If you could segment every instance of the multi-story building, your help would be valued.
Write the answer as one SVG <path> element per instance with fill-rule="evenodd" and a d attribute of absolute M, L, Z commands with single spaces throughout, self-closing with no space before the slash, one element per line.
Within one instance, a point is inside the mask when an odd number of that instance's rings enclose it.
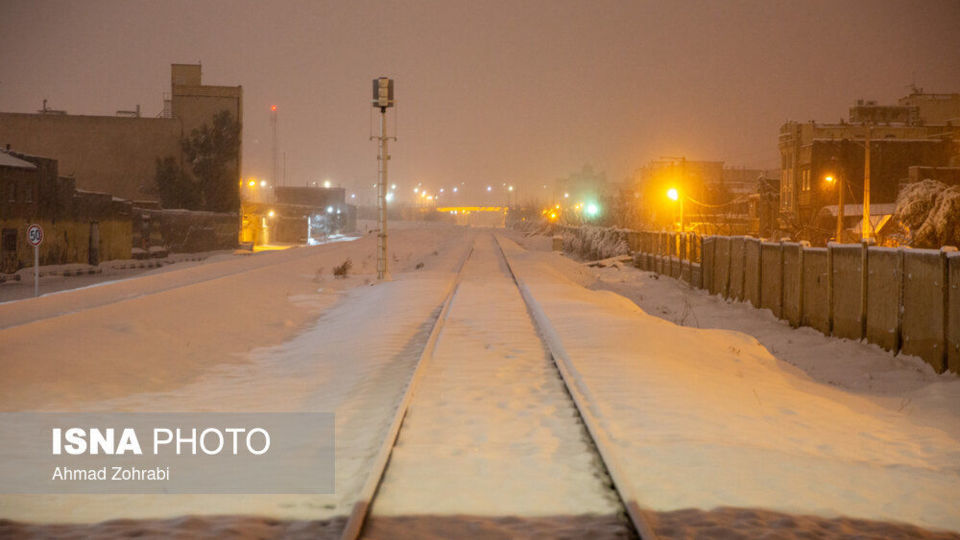
<path fill-rule="evenodd" d="M 846 212 L 844 228 L 849 230 L 850 239 L 856 238 L 864 194 L 867 139 L 870 146 L 869 170 L 870 182 L 871 222 L 882 222 L 896 199 L 901 183 L 907 181 L 910 166 L 946 167 L 957 161 L 957 131 L 955 125 L 960 119 L 960 94 L 928 94 L 914 93 L 892 106 L 860 101 L 850 109 L 850 123 L 787 122 L 780 128 L 779 143 L 781 166 L 779 225 L 782 233 L 820 244 L 835 235 L 836 210 L 839 199 L 838 189 L 843 189 L 845 206 L 851 204 L 853 212 Z"/>
<path fill-rule="evenodd" d="M 116 116 L 77 115 L 49 109 L 46 105 L 36 113 L 0 113 L 0 145 L 8 145 L 18 152 L 49 157 L 58 161 L 60 173 L 75 180 L 78 189 L 107 193 L 125 199 L 145 201 L 159 201 L 159 194 L 155 184 L 157 158 L 174 157 L 188 173 L 190 168 L 183 166 L 182 139 L 204 124 L 210 124 L 214 114 L 226 109 L 242 125 L 242 86 L 213 86 L 201 84 L 201 65 L 173 64 L 171 68 L 171 92 L 164 102 L 164 110 L 156 117 L 141 117 L 139 105 L 135 111 L 118 111 Z M 241 166 L 238 158 L 236 176 L 239 181 Z"/>

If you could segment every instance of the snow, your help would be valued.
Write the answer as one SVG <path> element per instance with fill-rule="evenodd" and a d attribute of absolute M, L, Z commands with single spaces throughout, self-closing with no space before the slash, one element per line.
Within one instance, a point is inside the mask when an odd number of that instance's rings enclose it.
<path fill-rule="evenodd" d="M 19 158 L 15 157 L 4 151 L 0 151 L 0 166 L 27 169 L 37 169 L 36 165 L 32 163 Z"/>
<path fill-rule="evenodd" d="M 485 234 L 478 238 L 434 352 L 425 366 L 372 511 L 374 521 L 383 516 L 422 515 L 542 516 L 594 514 L 615 516 L 619 506 L 615 493 L 604 485 L 584 429 L 545 348 L 539 338 L 517 288 L 500 259 L 492 236 Z"/>
<path fill-rule="evenodd" d="M 0 406 L 3 410 L 120 411 L 332 411 L 336 413 L 336 494 L 315 496 L 83 495 L 0 495 L 0 516 L 23 521 L 88 523 L 117 518 L 166 518 L 187 514 L 233 514 L 266 515 L 286 519 L 318 519 L 349 514 L 419 350 L 425 326 L 441 302 L 464 249 L 462 233 L 425 228 L 392 233 L 395 281 L 367 287 L 375 267 L 373 235 L 358 241 L 239 257 L 224 256 L 221 261 L 77 291 L 0 305 L 0 357 Z M 351 256 L 358 275 L 334 281 L 330 268 Z"/>
<path fill-rule="evenodd" d="M 579 384 L 586 388 L 606 434 L 614 441 L 642 506 L 661 513 L 686 508 L 745 507 L 829 517 L 843 515 L 960 531 L 960 513 L 955 502 L 960 499 L 960 388 L 955 376 L 937 377 L 927 370 L 919 380 L 910 371 L 923 365 L 905 358 L 884 382 L 879 397 L 823 383 L 775 356 L 754 337 L 730 330 L 686 328 L 646 313 L 624 297 L 611 292 L 587 290 L 574 281 L 591 281 L 592 272 L 627 273 L 625 285 L 646 273 L 614 268 L 591 270 L 553 253 L 525 252 L 513 247 L 509 252 L 519 275 L 537 300 L 573 362 Z M 851 383 L 863 364 L 854 360 L 848 365 L 842 350 L 827 347 L 809 352 L 816 365 L 829 366 Z M 898 409 L 891 401 L 906 396 Z M 784 326 L 784 333 L 802 334 Z M 643 287 L 643 295 L 658 293 Z"/>
<path fill-rule="evenodd" d="M 912 246 L 937 248 L 944 245 L 960 245 L 960 186 L 948 186 L 936 180 L 926 179 L 919 182 L 906 184 L 899 192 L 896 205 L 896 218 L 910 231 L 910 241 Z"/>
<path fill-rule="evenodd" d="M 548 251 L 526 251 L 504 242 L 515 268 L 572 360 L 574 376 L 644 507 L 675 518 L 691 507 L 707 511 L 719 506 L 758 508 L 782 520 L 780 512 L 899 521 L 960 532 L 960 383 L 954 375 L 938 376 L 916 358 L 892 356 L 870 345 L 827 338 L 809 329 L 793 330 L 767 312 L 725 301 L 625 265 L 590 268 Z M 92 523 L 123 518 L 168 520 L 149 525 L 167 531 L 185 514 L 263 516 L 286 520 L 318 520 L 347 515 L 352 509 L 425 340 L 473 233 L 452 226 L 399 224 L 390 228 L 392 282 L 374 284 L 376 236 L 369 234 L 356 241 L 239 256 L 224 253 L 197 265 L 176 265 L 136 278 L 0 306 L 0 409 L 83 411 L 332 411 L 336 413 L 336 494 L 323 496 L 239 495 L 92 496 L 0 495 L 0 517 L 17 521 Z M 376 520 L 427 512 L 437 518 L 488 519 L 477 526 L 508 518 L 507 528 L 538 518 L 546 528 L 587 512 L 608 516 L 612 506 L 570 405 L 510 281 L 486 240 L 481 239 L 412 405 L 374 511 Z M 350 257 L 355 271 L 344 280 L 333 280 L 331 270 Z M 549 250 L 550 238 L 530 237 L 522 241 Z M 217 517 L 190 522 L 215 525 Z"/>

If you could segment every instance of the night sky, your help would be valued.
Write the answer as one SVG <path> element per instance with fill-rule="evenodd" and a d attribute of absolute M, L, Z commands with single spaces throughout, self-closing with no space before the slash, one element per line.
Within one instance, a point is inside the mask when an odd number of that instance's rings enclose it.
<path fill-rule="evenodd" d="M 244 86 L 244 177 L 271 175 L 270 104 L 280 107 L 281 146 L 286 155 L 288 185 L 326 179 L 351 188 L 376 181 L 376 143 L 367 139 L 373 131 L 370 80 L 381 75 L 396 78 L 397 117 L 389 119 L 400 140 L 392 148 L 391 177 L 405 197 L 417 180 L 434 189 L 457 182 L 476 186 L 500 182 L 516 183 L 525 193 L 590 164 L 618 182 L 649 160 L 666 154 L 756 168 L 778 166 L 777 129 L 785 120 L 839 121 L 858 97 L 891 103 L 908 93 L 911 83 L 933 92 L 960 92 L 960 1 L 768 2 L 511 1 L 435 2 L 241 2 L 234 1 L 94 2 L 0 1 L 0 112 L 34 112 L 46 97 L 52 107 L 76 114 L 109 114 L 141 104 L 145 117 L 160 113 L 162 92 L 169 91 L 169 64 L 202 62 L 204 83 Z"/>

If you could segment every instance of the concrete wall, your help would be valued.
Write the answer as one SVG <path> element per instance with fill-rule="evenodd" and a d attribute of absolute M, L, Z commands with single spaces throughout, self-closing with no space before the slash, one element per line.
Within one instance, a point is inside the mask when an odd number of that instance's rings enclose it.
<path fill-rule="evenodd" d="M 960 373 L 960 253 L 955 252 L 948 254 L 948 280 L 947 284 L 948 296 L 947 323 L 947 355 L 948 369 L 953 372 Z"/>
<path fill-rule="evenodd" d="M 702 283 L 701 287 L 707 290 L 712 294 L 716 294 L 715 280 L 714 275 L 716 246 L 718 237 L 711 236 L 704 237 L 702 242 L 703 248 L 703 254 Z"/>
<path fill-rule="evenodd" d="M 780 244 L 763 242 L 761 246 L 761 280 L 760 284 L 761 294 L 760 307 L 770 309 L 774 315 L 779 316 L 781 311 L 781 295 L 782 281 Z"/>
<path fill-rule="evenodd" d="M 117 197 L 132 200 L 159 200 L 155 185 L 156 159 L 171 156 L 180 159 L 181 124 L 178 119 L 8 113 L 0 113 L 0 145 L 10 144 L 12 149 L 24 153 L 38 155 L 59 160 L 59 175 L 75 177 L 79 189 L 109 193 Z"/>
<path fill-rule="evenodd" d="M 833 291 L 832 306 L 832 321 L 833 335 L 853 339 L 858 339 L 862 338 L 861 317 L 861 248 L 857 245 L 830 246 L 833 260 L 832 267 Z"/>
<path fill-rule="evenodd" d="M 939 372 L 947 370 L 960 373 L 960 254 L 929 250 L 895 249 L 832 244 L 827 248 L 812 248 L 794 243 L 764 243 L 752 238 L 708 236 L 697 240 L 701 248 L 701 262 L 689 262 L 667 256 L 667 234 L 645 234 L 639 237 L 637 245 L 648 252 L 634 254 L 634 259 L 640 267 L 680 278 L 696 286 L 731 299 L 744 300 L 765 308 L 794 325 L 810 326 L 826 334 L 857 340 L 864 338 L 889 350 L 919 356 Z"/>
<path fill-rule="evenodd" d="M 829 279 L 828 253 L 826 248 L 806 248 L 803 255 L 802 286 L 803 291 L 802 296 L 803 310 L 801 316 L 801 325 L 809 326 L 829 335 L 830 331 Z"/>
<path fill-rule="evenodd" d="M 905 254 L 903 271 L 902 342 L 902 352 L 922 357 L 938 371 L 944 371 L 944 319 L 943 280 L 945 272 L 941 262 L 947 259 L 941 256 L 940 252 L 932 250 L 910 250 Z"/>
<path fill-rule="evenodd" d="M 728 293 L 729 297 L 738 300 L 744 300 L 744 261 L 745 237 L 734 237 L 731 239 L 730 250 L 729 289 Z"/>
<path fill-rule="evenodd" d="M 710 292 L 719 293 L 725 297 L 728 296 L 730 277 L 731 245 L 732 241 L 732 237 L 716 237 L 716 250 L 714 264 L 715 291 Z"/>
<path fill-rule="evenodd" d="M 801 291 L 803 280 L 801 279 L 803 250 L 801 245 L 796 243 L 782 243 L 783 257 L 782 304 L 781 317 L 789 322 L 795 327 L 801 325 Z"/>
<path fill-rule="evenodd" d="M 875 343 L 887 350 L 895 351 L 899 349 L 901 288 L 900 290 L 902 252 L 896 249 L 884 248 L 868 249 L 868 268 L 866 330 L 868 341 Z"/>
<path fill-rule="evenodd" d="M 744 279 L 745 299 L 751 303 L 754 307 L 760 307 L 760 281 L 761 277 L 760 266 L 761 243 L 759 239 L 745 239 L 744 248 L 744 262 L 745 274 Z"/>

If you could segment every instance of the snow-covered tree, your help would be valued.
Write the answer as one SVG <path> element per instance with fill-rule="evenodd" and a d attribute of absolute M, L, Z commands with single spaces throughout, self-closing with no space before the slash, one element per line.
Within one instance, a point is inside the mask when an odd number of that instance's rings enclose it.
<path fill-rule="evenodd" d="M 905 185 L 898 194 L 895 217 L 908 231 L 910 245 L 923 248 L 938 248 L 945 245 L 960 246 L 960 186 L 949 186 L 934 180 L 926 179 L 922 181 Z"/>

